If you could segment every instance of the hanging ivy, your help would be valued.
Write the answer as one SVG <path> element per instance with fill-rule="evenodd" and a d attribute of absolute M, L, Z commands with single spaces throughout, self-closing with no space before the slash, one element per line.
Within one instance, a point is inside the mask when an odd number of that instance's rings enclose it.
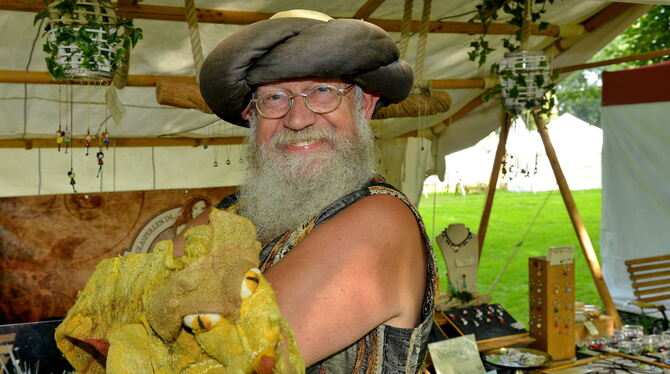
<path fill-rule="evenodd" d="M 36 14 L 34 24 L 43 19 L 49 19 L 44 28 L 47 37 L 42 49 L 47 53 L 46 62 L 47 68 L 54 79 L 60 80 L 73 79 L 68 73 L 74 59 L 78 68 L 88 70 L 110 78 L 113 73 L 124 59 L 129 50 L 134 47 L 142 37 L 142 30 L 134 26 L 132 20 L 113 16 L 113 9 L 108 1 L 96 0 L 100 7 L 94 7 L 91 2 L 72 0 L 43 0 L 46 7 Z M 112 22 L 105 23 L 99 22 L 100 18 L 95 15 L 96 9 L 109 13 L 103 15 Z"/>
<path fill-rule="evenodd" d="M 476 8 L 483 30 L 480 36 L 470 43 L 471 50 L 467 54 L 471 61 L 477 62 L 480 67 L 486 63 L 488 57 L 495 49 L 491 47 L 486 38 L 488 29 L 491 23 L 497 20 L 500 12 L 509 16 L 508 24 L 517 27 L 514 32 L 502 40 L 502 44 L 506 51 L 511 53 L 520 51 L 522 39 L 522 28 L 524 21 L 524 8 L 526 1 L 522 0 L 484 0 Z M 541 74 L 520 74 L 513 67 L 503 66 L 498 62 L 493 62 L 490 67 L 490 73 L 499 77 L 500 81 L 513 82 L 514 86 L 505 88 L 500 82 L 482 96 L 486 102 L 494 95 L 503 93 L 505 97 L 513 99 L 519 98 L 521 92 L 531 88 L 546 93 L 540 97 L 527 99 L 525 107 L 530 108 L 536 108 L 542 113 L 548 114 L 554 106 L 553 93 L 555 75 L 547 78 Z M 538 28 L 543 30 L 550 26 L 548 22 L 541 21 L 542 16 L 546 13 L 547 6 L 553 4 L 555 0 L 532 0 L 529 18 L 530 23 L 535 24 L 539 21 Z M 506 110 L 514 115 L 519 114 L 520 110 L 506 106 Z"/>

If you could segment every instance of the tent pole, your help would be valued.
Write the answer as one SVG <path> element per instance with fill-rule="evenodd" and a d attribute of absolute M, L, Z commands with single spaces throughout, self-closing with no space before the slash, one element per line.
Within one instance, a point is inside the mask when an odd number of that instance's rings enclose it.
<path fill-rule="evenodd" d="M 506 115 L 503 123 L 500 128 L 499 141 L 494 159 L 491 173 L 487 190 L 487 195 L 479 227 L 477 234 L 479 243 L 478 252 L 478 257 L 481 258 L 483 246 L 493 202 L 498 179 L 503 159 L 504 159 L 506 143 L 512 118 L 511 116 Z"/>
<path fill-rule="evenodd" d="M 581 247 L 590 270 L 595 284 L 608 314 L 614 318 L 614 323 L 616 328 L 621 328 L 621 320 L 603 277 L 601 268 L 589 236 L 578 210 L 560 165 L 554 148 L 550 140 L 544 118 L 538 112 L 533 112 L 533 116 L 546 151 L 546 153 L 552 167 L 557 183 L 570 217 L 573 226 L 575 230 Z"/>

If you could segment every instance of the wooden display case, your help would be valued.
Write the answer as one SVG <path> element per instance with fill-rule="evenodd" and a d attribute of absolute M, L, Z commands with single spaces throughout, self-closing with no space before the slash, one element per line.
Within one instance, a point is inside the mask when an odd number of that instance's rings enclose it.
<path fill-rule="evenodd" d="M 560 265 L 551 265 L 545 256 L 529 258 L 529 325 L 530 335 L 536 340 L 531 346 L 536 349 L 546 352 L 551 355 L 553 360 L 571 359 L 575 357 L 575 329 L 574 306 L 575 302 L 574 283 L 574 262 Z"/>

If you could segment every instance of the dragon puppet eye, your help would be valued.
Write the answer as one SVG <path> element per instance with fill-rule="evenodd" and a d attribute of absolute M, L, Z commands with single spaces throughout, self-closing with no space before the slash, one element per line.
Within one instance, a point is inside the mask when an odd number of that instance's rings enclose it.
<path fill-rule="evenodd" d="M 222 318 L 221 314 L 211 313 L 207 313 L 203 314 L 193 314 L 187 315 L 183 317 L 183 321 L 184 325 L 190 328 L 194 332 L 196 332 L 208 330 L 220 322 Z"/>
<path fill-rule="evenodd" d="M 252 268 L 246 272 L 242 281 L 241 286 L 241 298 L 246 299 L 254 293 L 258 286 L 261 272 L 258 268 Z"/>

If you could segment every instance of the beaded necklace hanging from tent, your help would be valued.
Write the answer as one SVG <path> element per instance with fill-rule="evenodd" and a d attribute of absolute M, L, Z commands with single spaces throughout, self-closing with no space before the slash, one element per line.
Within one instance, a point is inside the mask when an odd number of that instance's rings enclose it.
<path fill-rule="evenodd" d="M 86 112 L 87 110 L 87 129 L 86 133 L 83 137 L 85 148 L 86 146 L 86 151 L 85 156 L 88 156 L 91 144 L 91 139 L 92 141 L 93 137 L 90 132 L 90 106 L 91 104 L 89 100 L 86 105 L 87 105 Z M 90 87 L 87 83 L 87 93 L 86 97 L 89 98 L 91 97 L 90 92 Z"/>
<path fill-rule="evenodd" d="M 74 118 L 73 111 L 74 113 L 73 96 L 73 87 L 71 84 L 69 87 L 70 92 L 69 95 L 69 103 L 70 131 L 74 131 Z M 76 183 L 75 178 L 75 173 L 73 167 L 73 156 L 74 152 L 70 152 L 70 168 L 67 174 L 71 186 L 73 190 L 73 193 L 77 193 L 75 186 Z M 65 151 L 67 154 L 68 147 L 71 142 L 71 137 L 66 124 L 65 133 L 63 137 L 63 141 L 66 147 Z"/>
<path fill-rule="evenodd" d="M 220 147 L 222 147 L 218 144 L 217 143 L 214 147 L 214 160 L 213 165 L 214 167 L 218 167 L 219 163 L 218 162 L 218 155 L 220 151 Z M 217 132 L 220 132 L 220 121 L 216 121 L 218 122 L 213 126 L 217 126 L 219 131 Z"/>
<path fill-rule="evenodd" d="M 108 112 L 108 107 L 109 106 L 105 105 L 104 118 L 98 129 L 98 152 L 96 153 L 96 157 L 98 165 L 98 171 L 96 176 L 97 178 L 102 176 L 102 171 L 104 163 L 104 159 L 103 144 L 106 150 L 107 150 L 111 141 L 109 133 L 107 126 L 107 121 L 112 117 Z M 105 90 L 113 89 L 110 85 Z M 104 131 L 100 131 L 104 123 Z M 101 181 L 101 191 L 102 189 L 102 179 Z"/>
<path fill-rule="evenodd" d="M 61 147 L 64 143 L 65 132 L 62 128 L 62 84 L 59 84 L 58 91 L 58 130 L 56 131 L 57 137 L 56 135 L 56 140 L 58 152 L 61 152 Z"/>

